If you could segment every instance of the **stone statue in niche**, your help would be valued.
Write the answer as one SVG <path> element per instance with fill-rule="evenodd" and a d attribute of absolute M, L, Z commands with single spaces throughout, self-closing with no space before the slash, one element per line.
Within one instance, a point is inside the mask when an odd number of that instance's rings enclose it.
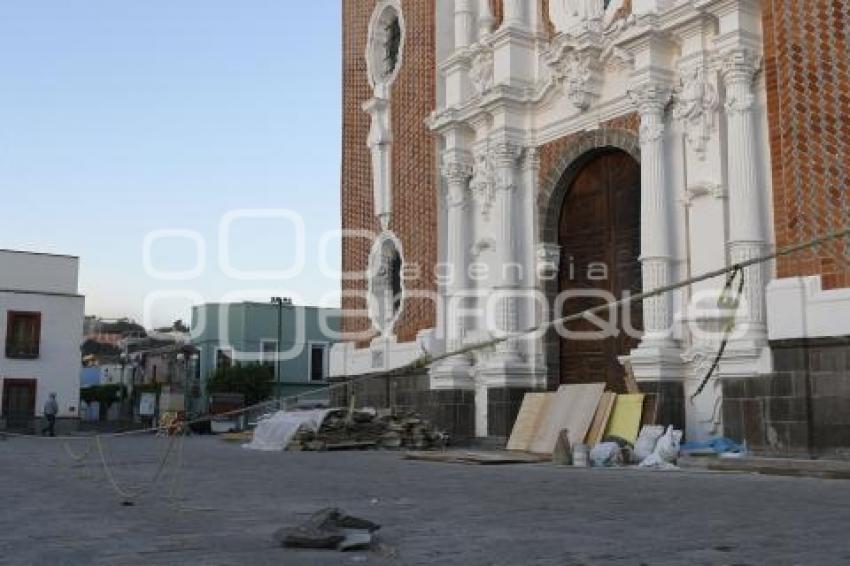
<path fill-rule="evenodd" d="M 375 258 L 376 264 L 373 269 L 370 298 L 370 316 L 375 327 L 385 336 L 390 334 L 401 307 L 402 294 L 401 275 L 401 256 L 392 240 L 386 239 L 381 245 Z"/>
<path fill-rule="evenodd" d="M 605 0 L 550 0 L 549 7 L 549 17 L 557 32 L 569 32 L 592 20 L 601 20 L 604 14 L 605 8 Z"/>

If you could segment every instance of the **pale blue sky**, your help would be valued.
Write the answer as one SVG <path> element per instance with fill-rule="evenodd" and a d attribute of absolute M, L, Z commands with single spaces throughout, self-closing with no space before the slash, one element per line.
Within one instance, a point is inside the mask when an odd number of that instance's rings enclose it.
<path fill-rule="evenodd" d="M 214 302 L 253 288 L 295 295 L 302 302 L 317 303 L 338 289 L 338 279 L 321 274 L 316 260 L 320 235 L 339 226 L 341 54 L 340 1 L 331 0 L 0 0 L 0 209 L 0 247 L 72 254 L 81 256 L 81 290 L 86 294 L 88 314 L 142 317 L 145 298 L 152 291 L 189 289 Z M 287 281 L 233 281 L 219 269 L 218 223 L 229 210 L 290 208 L 304 216 L 307 230 L 307 270 Z M 202 276 L 184 281 L 159 281 L 146 275 L 142 260 L 145 235 L 159 229 L 197 230 L 207 242 L 206 268 Z M 284 269 L 292 264 L 292 230 L 282 223 L 266 220 L 234 225 L 231 247 L 234 267 L 249 270 L 273 267 Z M 193 243 L 171 239 L 152 246 L 152 261 L 159 269 L 188 270 L 196 263 Z M 159 301 L 154 308 L 156 325 L 187 314 L 185 300 Z M 327 264 L 338 265 L 338 245 L 332 247 Z"/>

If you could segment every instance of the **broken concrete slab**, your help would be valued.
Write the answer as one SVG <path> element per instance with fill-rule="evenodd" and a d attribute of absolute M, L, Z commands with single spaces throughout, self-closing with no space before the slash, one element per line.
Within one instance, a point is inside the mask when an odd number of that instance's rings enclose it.
<path fill-rule="evenodd" d="M 338 532 L 331 532 L 299 526 L 280 529 L 274 533 L 273 538 L 280 546 L 294 548 L 335 550 L 345 540 L 346 536 Z"/>
<path fill-rule="evenodd" d="M 280 529 L 274 533 L 273 538 L 279 545 L 292 548 L 337 550 L 350 550 L 361 549 L 370 545 L 372 540 L 372 533 L 380 529 L 380 525 L 368 520 L 350 515 L 337 508 L 325 508 L 315 513 L 300 525 Z"/>
<path fill-rule="evenodd" d="M 371 533 L 367 531 L 354 530 L 346 532 L 344 539 L 338 544 L 337 549 L 342 552 L 362 550 L 370 549 L 373 537 Z"/>

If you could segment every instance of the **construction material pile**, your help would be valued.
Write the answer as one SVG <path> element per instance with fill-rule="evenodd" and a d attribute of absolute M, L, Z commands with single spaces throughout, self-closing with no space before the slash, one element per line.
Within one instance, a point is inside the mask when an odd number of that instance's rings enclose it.
<path fill-rule="evenodd" d="M 299 429 L 288 444 L 287 450 L 304 451 L 344 450 L 383 448 L 388 449 L 406 449 L 423 450 L 441 448 L 447 444 L 448 438 L 445 434 L 439 431 L 428 421 L 413 413 L 395 414 L 388 410 L 378 411 L 371 409 L 353 410 L 340 409 L 330 410 L 317 431 L 306 426 Z"/>
<path fill-rule="evenodd" d="M 646 467 L 663 468 L 673 467 L 677 461 L 682 433 L 671 427 L 659 426 L 659 398 L 655 395 L 641 393 L 632 376 L 628 375 L 626 381 L 627 394 L 619 394 L 605 390 L 605 383 L 594 383 L 561 386 L 555 393 L 526 393 L 507 446 L 508 450 L 524 451 L 534 454 L 552 456 L 554 462 L 579 466 L 593 465 L 605 467 L 636 464 Z"/>

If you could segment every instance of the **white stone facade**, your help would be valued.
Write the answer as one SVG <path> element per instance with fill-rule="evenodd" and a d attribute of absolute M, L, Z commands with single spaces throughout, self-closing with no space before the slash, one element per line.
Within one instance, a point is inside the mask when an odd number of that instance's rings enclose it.
<path fill-rule="evenodd" d="M 619 17 L 622 2 L 595 0 L 550 0 L 548 16 L 539 0 L 504 0 L 504 19 L 496 29 L 488 0 L 437 0 L 438 105 L 428 124 L 440 141 L 442 187 L 440 241 L 441 260 L 457 275 L 442 285 L 438 328 L 424 333 L 418 344 L 394 345 L 391 340 L 380 343 L 382 367 L 401 366 L 425 352 L 447 351 L 540 324 L 547 318 L 538 298 L 550 296 L 546 275 L 558 271 L 558 243 L 544 217 L 561 204 L 543 198 L 554 188 L 541 181 L 539 148 L 564 137 L 601 130 L 606 122 L 637 112 L 640 121 L 639 136 L 641 223 L 640 252 L 645 292 L 767 253 L 773 246 L 772 195 L 765 86 L 761 66 L 762 35 L 760 5 L 756 0 L 632 0 L 632 14 Z M 694 329 L 718 328 L 716 301 L 725 281 L 721 278 L 694 284 L 643 302 L 644 333 L 640 346 L 621 360 L 631 364 L 639 381 L 675 381 L 683 383 L 686 398 L 694 392 L 718 348 L 717 332 L 708 337 Z M 793 289 L 773 281 L 773 265 L 748 267 L 735 332 L 719 371 L 719 378 L 771 372 L 768 329 L 783 336 L 801 331 L 805 311 L 824 304 L 815 282 L 805 282 Z M 495 347 L 445 360 L 431 368 L 431 388 L 476 390 L 477 436 L 487 436 L 487 388 L 504 387 L 544 388 L 552 382 L 553 355 L 542 336 L 508 340 Z M 694 403 L 687 402 L 687 436 L 695 439 L 720 432 L 720 389 L 717 379 Z M 340 344 L 332 356 L 332 372 L 351 375 L 375 370 L 374 352 Z M 794 307 L 782 303 L 788 292 L 803 297 Z M 365 108 L 380 124 L 380 106 L 373 102 Z M 828 331 L 850 333 L 848 318 Z M 768 306 L 765 294 L 769 284 L 776 299 Z M 387 178 L 377 160 L 375 179 Z M 553 37 L 545 27 L 547 18 L 556 29 Z M 376 216 L 389 213 L 378 206 Z"/>

